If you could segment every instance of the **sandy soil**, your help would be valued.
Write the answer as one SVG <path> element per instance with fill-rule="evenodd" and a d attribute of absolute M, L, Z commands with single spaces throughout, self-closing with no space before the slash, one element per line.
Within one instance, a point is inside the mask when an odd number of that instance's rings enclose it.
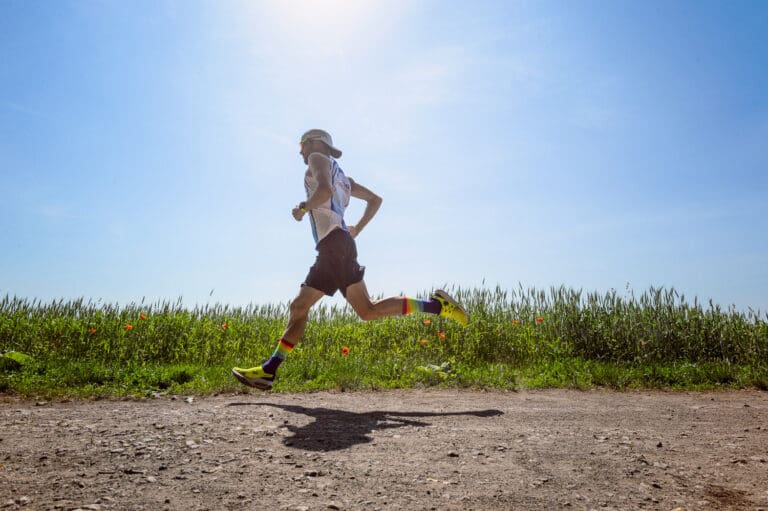
<path fill-rule="evenodd" d="M 84 401 L 37 403 L 0 397 L 0 509 L 202 510 L 453 509 L 459 510 L 520 509 L 768 509 L 768 393 L 756 391 L 697 393 L 570 391 L 477 392 L 436 390 L 345 393 L 282 394 L 254 393 L 200 398 L 166 397 L 143 401 Z"/>

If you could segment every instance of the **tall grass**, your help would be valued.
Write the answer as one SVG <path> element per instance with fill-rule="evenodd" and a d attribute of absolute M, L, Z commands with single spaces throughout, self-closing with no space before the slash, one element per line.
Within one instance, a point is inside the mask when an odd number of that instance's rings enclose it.
<path fill-rule="evenodd" d="M 494 290 L 474 290 L 458 293 L 475 314 L 474 323 L 467 333 L 474 341 L 476 355 L 481 360 L 499 359 L 524 363 L 566 356 L 598 361 L 648 363 L 678 361 L 696 362 L 715 361 L 743 364 L 767 363 L 768 359 L 768 316 L 752 310 L 744 313 L 732 307 L 725 310 L 710 301 L 706 310 L 695 298 L 692 304 L 674 289 L 651 288 L 638 297 L 631 291 L 623 298 L 615 289 L 603 294 L 559 287 L 547 290 L 524 289 L 508 292 L 498 287 Z"/>
<path fill-rule="evenodd" d="M 691 303 L 674 289 L 651 288 L 636 297 L 633 291 L 600 293 L 564 288 L 507 290 L 498 288 L 452 289 L 469 311 L 472 321 L 466 329 L 438 316 L 418 315 L 362 323 L 348 307 L 318 305 L 311 313 L 304 339 L 293 353 L 280 378 L 298 385 L 311 381 L 316 386 L 401 386 L 416 383 L 437 383 L 460 375 L 465 384 L 515 386 L 514 368 L 522 374 L 534 368 L 547 368 L 553 381 L 569 367 L 590 373 L 587 383 L 610 384 L 623 378 L 607 368 L 694 367 L 711 365 L 758 368 L 763 375 L 768 365 L 768 315 L 722 308 L 710 301 L 706 307 L 696 299 Z M 287 320 L 287 304 L 239 307 L 217 304 L 188 308 L 177 302 L 106 304 L 83 300 L 43 302 L 7 296 L 0 301 L 0 353 L 21 352 L 33 358 L 42 385 L 67 367 L 89 368 L 86 383 L 97 386 L 113 379 L 116 371 L 134 371 L 141 367 L 164 367 L 165 381 L 187 383 L 190 370 L 237 364 L 255 365 L 271 354 Z M 13 390 L 15 379 L 0 370 L 6 390 Z M 163 384 L 138 381 L 153 387 Z M 342 355 L 343 346 L 349 349 L 348 355 Z"/>

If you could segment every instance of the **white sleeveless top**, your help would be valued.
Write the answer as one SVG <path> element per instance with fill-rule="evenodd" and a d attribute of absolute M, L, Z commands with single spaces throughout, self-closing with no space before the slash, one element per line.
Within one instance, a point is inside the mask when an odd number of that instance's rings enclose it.
<path fill-rule="evenodd" d="M 351 190 L 351 183 L 337 163 L 333 158 L 329 157 L 331 167 L 331 178 L 332 194 L 330 199 L 308 213 L 314 239 L 317 244 L 335 229 L 340 228 L 346 231 L 347 227 L 344 221 L 344 213 L 350 202 Z M 306 192 L 308 199 L 317 188 L 318 182 L 311 173 L 307 171 L 304 182 Z"/>

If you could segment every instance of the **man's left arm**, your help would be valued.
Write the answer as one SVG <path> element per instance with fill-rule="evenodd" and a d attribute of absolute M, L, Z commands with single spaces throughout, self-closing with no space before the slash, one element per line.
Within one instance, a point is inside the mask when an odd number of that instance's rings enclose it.
<path fill-rule="evenodd" d="M 349 231 L 354 239 L 370 221 L 378 211 L 382 203 L 383 199 L 372 191 L 349 178 L 351 185 L 351 196 L 366 201 L 366 206 L 362 216 L 358 222 L 354 225 L 348 226 Z"/>

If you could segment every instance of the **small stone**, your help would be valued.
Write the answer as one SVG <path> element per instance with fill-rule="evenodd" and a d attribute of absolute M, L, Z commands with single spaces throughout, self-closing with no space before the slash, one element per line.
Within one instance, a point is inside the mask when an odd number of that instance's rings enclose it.
<path fill-rule="evenodd" d="M 457 452 L 453 451 L 449 451 L 447 454 L 448 457 L 459 457 L 459 454 Z"/>
<path fill-rule="evenodd" d="M 157 482 L 157 478 L 153 476 L 148 476 L 146 479 L 148 483 L 155 483 Z"/>

